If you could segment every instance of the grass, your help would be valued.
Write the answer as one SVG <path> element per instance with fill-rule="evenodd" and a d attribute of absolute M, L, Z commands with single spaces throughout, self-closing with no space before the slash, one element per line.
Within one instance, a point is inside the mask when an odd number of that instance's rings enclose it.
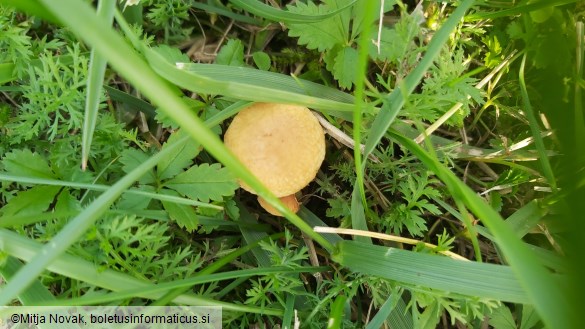
<path fill-rule="evenodd" d="M 279 326 L 323 327 L 472 328 L 572 328 L 578 323 L 578 260 L 582 224 L 573 221 L 582 210 L 582 178 L 584 165 L 582 143 L 573 143 L 585 131 L 582 112 L 582 9 L 572 1 L 509 4 L 493 1 L 460 1 L 456 7 L 422 0 L 418 7 L 407 1 L 336 0 L 289 4 L 278 1 L 176 2 L 149 0 L 132 7 L 101 0 L 95 9 L 85 1 L 1 1 L 0 46 L 7 50 L 0 57 L 0 276 L 0 305 L 210 305 L 224 308 L 224 327 Z M 328 154 L 315 182 L 304 190 L 304 206 L 295 215 L 228 151 L 220 139 L 232 116 L 252 102 L 296 103 L 319 111 L 329 123 L 354 141 L 352 152 L 331 136 L 327 138 Z M 251 195 L 238 190 L 237 178 L 243 180 L 285 216 L 281 221 L 262 212 Z M 562 61 L 551 61 L 547 55 L 553 48 Z M 340 236 L 331 232 L 352 232 L 361 234 Z M 197 57 L 211 54 L 211 63 Z"/>

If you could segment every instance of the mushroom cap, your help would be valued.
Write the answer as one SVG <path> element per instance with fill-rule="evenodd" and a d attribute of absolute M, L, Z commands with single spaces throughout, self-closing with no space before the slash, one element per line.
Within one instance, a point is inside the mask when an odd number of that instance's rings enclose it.
<path fill-rule="evenodd" d="M 296 196 L 294 194 L 279 198 L 282 203 L 291 211 L 294 213 L 298 212 L 300 207 L 298 200 L 297 202 Z M 276 209 L 264 199 L 258 195 L 258 201 L 262 208 L 272 215 L 277 216 L 283 217 L 282 213 Z"/>
<path fill-rule="evenodd" d="M 273 193 L 278 197 L 284 197 L 298 192 L 314 179 L 324 159 L 325 153 L 325 141 L 324 132 L 318 121 L 308 108 L 295 105 L 268 103 L 256 103 L 239 112 L 234 118 L 224 136 L 224 143 L 245 166 Z M 250 187 L 240 180 L 241 187 L 249 192 L 258 194 Z"/>

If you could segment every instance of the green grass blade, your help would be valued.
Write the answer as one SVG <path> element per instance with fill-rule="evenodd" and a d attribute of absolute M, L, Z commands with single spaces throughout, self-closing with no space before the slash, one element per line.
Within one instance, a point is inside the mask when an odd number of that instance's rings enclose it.
<path fill-rule="evenodd" d="M 345 304 L 347 300 L 347 297 L 341 294 L 336 297 L 336 298 L 332 305 L 327 325 L 327 329 L 335 329 L 342 328 L 343 319 Z"/>
<path fill-rule="evenodd" d="M 353 113 L 353 120 L 354 162 L 356 177 L 355 187 L 352 196 L 352 227 L 355 229 L 362 229 L 367 226 L 364 212 L 367 207 L 367 202 L 364 185 L 364 170 L 361 170 L 362 166 L 362 159 L 361 146 L 362 140 L 361 135 L 362 123 L 362 107 L 365 85 L 365 81 L 367 74 L 367 67 L 370 43 L 370 35 L 371 25 L 369 22 L 372 22 L 375 10 L 375 1 L 367 1 L 362 3 L 364 12 L 363 21 L 368 23 L 363 25 L 360 37 L 358 41 L 358 62 L 355 75 L 357 78 L 355 82 L 355 105 Z M 359 197 L 361 201 L 361 208 L 354 200 Z M 362 241 L 366 241 L 369 239 L 364 237 L 357 238 Z"/>
<path fill-rule="evenodd" d="M 347 9 L 355 4 L 357 0 L 352 1 L 342 7 L 328 13 L 319 15 L 307 15 L 290 12 L 272 7 L 256 0 L 229 0 L 230 3 L 248 12 L 272 21 L 291 23 L 315 23 L 332 17 Z"/>
<path fill-rule="evenodd" d="M 388 322 L 391 328 L 398 329 L 408 329 L 413 328 L 414 324 L 413 323 L 412 309 L 409 308 L 406 303 L 404 297 L 398 300 L 394 310 L 390 314 L 388 318 Z"/>
<path fill-rule="evenodd" d="M 106 191 L 111 188 L 111 186 L 99 184 L 91 184 L 57 180 L 40 178 L 35 178 L 2 174 L 0 172 L 0 181 L 4 181 L 24 183 L 43 185 L 68 187 L 80 189 L 85 189 L 97 191 Z M 143 196 L 143 197 L 153 199 L 164 201 L 169 201 L 181 204 L 221 210 L 224 207 L 212 204 L 175 196 L 161 194 L 153 192 L 144 191 L 137 189 L 128 189 L 122 192 L 125 193 Z M 14 219 L 8 217 L 5 222 L 0 223 L 0 227 L 5 227 L 11 225 L 15 225 L 14 223 L 6 224 Z M 184 139 L 185 142 L 188 139 Z"/>
<path fill-rule="evenodd" d="M 525 205 L 507 218 L 506 221 L 519 239 L 523 237 L 542 219 L 543 214 L 543 210 L 535 199 Z M 561 256 L 551 251 L 529 244 L 525 243 L 526 247 L 531 250 L 539 261 L 545 266 L 561 273 L 566 273 L 566 262 Z M 451 214 L 462 222 L 463 220 L 461 214 L 443 201 L 437 200 L 437 202 Z M 480 226 L 475 227 L 476 232 L 491 241 L 495 242 L 495 238 L 486 227 Z"/>
<path fill-rule="evenodd" d="M 152 52 L 146 57 L 154 70 L 166 79 L 181 87 L 194 92 L 208 94 L 219 94 L 239 99 L 263 102 L 288 103 L 292 102 L 314 108 L 325 110 L 329 110 L 332 114 L 340 112 L 351 112 L 354 108 L 354 97 L 341 91 L 312 82 L 273 72 L 264 71 L 250 68 L 211 64 L 181 63 L 177 66 L 169 63 L 161 57 Z M 350 114 L 342 117 L 351 119 Z"/>
<path fill-rule="evenodd" d="M 510 227 L 519 238 L 524 237 L 541 219 L 544 213 L 537 200 L 532 200 L 516 211 L 506 219 L 506 221 Z M 463 222 L 463 219 L 461 214 L 447 203 L 441 200 L 437 200 L 436 202 L 444 208 L 457 219 Z M 485 227 L 478 226 L 476 228 L 478 233 L 490 240 L 495 242 L 493 235 L 489 233 Z"/>
<path fill-rule="evenodd" d="M 293 328 L 293 324 L 295 313 L 294 302 L 295 304 L 295 297 L 292 293 L 287 296 L 286 302 L 285 309 L 282 321 L 282 328 L 285 329 L 289 329 Z"/>
<path fill-rule="evenodd" d="M 576 34 L 577 38 L 576 53 L 576 81 L 574 83 L 574 111 L 575 109 L 574 119 L 575 143 L 579 151 L 585 149 L 585 125 L 582 93 L 583 87 L 579 85 L 578 80 L 583 80 L 583 75 L 585 63 L 585 23 L 581 21 L 576 23 Z"/>
<path fill-rule="evenodd" d="M 253 276 L 257 276 L 273 274 L 288 274 L 311 273 L 323 271 L 326 267 L 308 267 L 292 269 L 284 267 L 272 267 L 268 268 L 258 268 L 225 272 L 170 282 L 165 282 L 157 284 L 141 285 L 136 288 L 132 286 L 103 295 L 74 298 L 63 300 L 57 300 L 44 302 L 38 304 L 45 305 L 91 305 L 109 303 L 135 297 L 140 297 L 150 299 L 157 299 L 157 296 L 161 296 L 168 291 L 175 289 L 185 289 L 198 285 L 226 280 L 230 280 L 242 278 L 246 279 Z M 192 301 L 187 303 L 192 304 L 194 300 L 193 297 L 203 300 L 209 300 L 211 304 L 225 305 L 226 309 L 231 310 L 254 313 L 259 313 L 270 315 L 282 315 L 283 311 L 276 308 L 265 308 L 266 314 L 261 308 L 249 307 L 245 306 L 241 308 L 234 304 L 219 302 L 208 298 L 185 294 L 179 296 L 174 299 L 174 303 L 191 298 Z M 117 274 L 122 273 L 113 272 Z"/>
<path fill-rule="evenodd" d="M 519 303 L 526 303 L 530 301 L 524 292 L 510 267 L 501 265 L 462 261 L 440 256 L 412 252 L 399 249 L 361 243 L 354 241 L 343 241 L 338 244 L 337 252 L 333 254 L 333 259 L 342 265 L 354 271 L 369 275 L 373 275 L 411 285 L 416 285 L 450 292 L 458 294 Z"/>
<path fill-rule="evenodd" d="M 60 220 L 67 220 L 73 216 L 77 215 L 77 212 L 71 211 L 50 211 L 52 212 L 27 214 L 10 216 L 4 216 L 0 217 L 0 227 L 14 227 L 27 225 L 43 221 L 51 220 L 55 219 Z"/>
<path fill-rule="evenodd" d="M 107 63 L 104 57 L 98 53 L 93 49 L 90 55 L 89 69 L 87 81 L 85 110 L 83 127 L 82 132 L 82 155 L 81 164 L 82 170 L 86 170 L 90 150 L 99 110 L 100 98 Z M 101 0 L 98 5 L 97 14 L 104 22 L 112 23 L 117 0 Z"/>
<path fill-rule="evenodd" d="M 318 226 L 325 227 L 329 226 L 304 206 L 301 206 L 297 214 L 308 224 L 312 227 Z M 343 239 L 337 234 L 325 234 L 324 236 L 331 244 L 335 244 Z"/>
<path fill-rule="evenodd" d="M 523 102 L 525 114 L 528 120 L 537 150 L 539 154 L 539 159 L 543 172 L 544 178 L 545 176 L 553 191 L 557 190 L 556 181 L 546 151 L 540 130 L 539 125 L 534 112 L 528 95 L 524 78 L 524 70 L 526 58 L 526 53 L 522 59 L 519 71 L 519 80 L 521 93 Z"/>
<path fill-rule="evenodd" d="M 554 252 L 550 250 L 535 246 L 530 244 L 526 244 L 527 248 L 529 248 L 540 261 L 545 266 L 555 271 L 562 273 L 567 273 L 568 268 L 567 263 L 565 258 Z"/>
<path fill-rule="evenodd" d="M 511 215 L 506 219 L 506 221 L 519 238 L 522 238 L 534 228 L 542 218 L 544 216 L 545 212 L 538 200 L 532 200 L 517 210 Z"/>
<path fill-rule="evenodd" d="M 352 193 L 351 204 L 351 216 L 352 228 L 359 230 L 368 231 L 367 223 L 365 215 L 365 211 L 357 182 L 356 182 Z M 365 243 L 373 243 L 370 237 L 354 235 L 354 240 L 359 241 Z"/>
<path fill-rule="evenodd" d="M 496 162 L 504 165 L 511 166 L 517 165 L 514 163 L 506 163 L 503 161 L 534 161 L 537 157 L 536 153 L 529 150 L 520 149 L 513 152 L 507 152 L 504 148 L 498 149 L 491 149 L 475 147 L 459 142 L 455 142 L 449 139 L 434 135 L 430 135 L 425 140 L 431 141 L 439 159 L 442 159 L 446 156 L 452 159 L 465 159 L 489 162 Z M 406 137 L 414 140 L 421 132 L 403 122 L 398 120 L 393 122 L 392 129 L 396 130 Z M 549 153 L 550 157 L 555 153 Z"/>
<path fill-rule="evenodd" d="M 147 102 L 141 99 L 112 87 L 104 85 L 104 90 L 106 90 L 110 98 L 114 101 L 120 102 L 128 105 L 139 111 L 145 113 L 149 117 L 153 118 L 156 114 L 156 108 Z"/>
<path fill-rule="evenodd" d="M 475 227 L 473 224 L 472 219 L 463 203 L 460 199 L 456 198 L 454 200 L 456 204 L 460 211 L 462 221 L 472 243 L 475 257 L 477 262 L 482 262 L 481 253 Z"/>
<path fill-rule="evenodd" d="M 552 327 L 568 327 L 567 318 L 564 314 L 568 307 L 563 289 L 559 289 L 557 283 L 526 245 L 516 235 L 509 225 L 504 222 L 500 215 L 442 164 L 432 157 L 413 141 L 395 133 L 391 133 L 392 137 L 409 150 L 416 156 L 445 183 L 453 197 L 462 201 L 466 207 L 480 219 L 493 235 L 495 241 L 514 272 L 519 282 L 529 298 L 529 302 L 533 303 L 546 324 Z"/>
<path fill-rule="evenodd" d="M 189 3 L 193 7 L 204 11 L 207 13 L 215 13 L 232 19 L 236 21 L 239 21 L 243 23 L 255 25 L 262 25 L 262 21 L 256 19 L 251 17 L 234 13 L 228 10 L 221 7 L 203 3 L 195 2 Z"/>
<path fill-rule="evenodd" d="M 404 326 L 404 323 L 408 323 L 408 318 L 405 313 L 398 312 L 396 309 L 400 302 L 404 303 L 402 299 L 402 290 L 398 293 L 394 293 L 390 296 L 388 298 L 380 308 L 374 317 L 368 323 L 365 329 L 377 329 L 382 328 L 385 321 L 392 315 L 398 318 L 390 321 L 392 323 L 391 328 L 399 329 L 407 329 L 412 328 L 412 323 L 410 323 L 410 326 Z"/>
<path fill-rule="evenodd" d="M 40 281 L 36 280 L 30 285 L 30 287 L 20 294 L 18 298 L 22 305 L 34 305 L 39 302 L 56 300 L 55 298 Z M 4 263 L 0 267 L 0 275 L 7 281 L 14 279 L 14 275 L 18 272 L 23 265 L 19 259 L 9 256 L 8 256 Z"/>
<path fill-rule="evenodd" d="M 426 53 L 416 67 L 403 81 L 401 85 L 396 87 L 390 95 L 384 100 L 384 104 L 381 110 L 376 117 L 373 123 L 368 137 L 365 144 L 364 155 L 365 160 L 371 154 L 376 146 L 384 136 L 408 97 L 414 90 L 421 80 L 426 72 L 440 52 L 443 46 L 449 39 L 451 33 L 456 27 L 474 2 L 473 0 L 466 0 L 461 2 L 442 26 L 435 34 L 428 46 Z"/>
<path fill-rule="evenodd" d="M 251 229 L 247 227 L 240 227 L 241 234 L 244 239 L 246 244 L 251 245 L 258 241 L 264 240 L 268 237 L 267 233 L 262 231 Z M 251 252 L 259 266 L 267 267 L 271 265 L 270 259 L 268 253 L 264 250 L 259 247 L 251 248 Z M 252 224 L 257 223 L 257 219 L 250 214 L 245 207 L 240 201 L 235 202 L 240 210 L 240 216 L 239 220 L 244 223 L 248 224 Z"/>

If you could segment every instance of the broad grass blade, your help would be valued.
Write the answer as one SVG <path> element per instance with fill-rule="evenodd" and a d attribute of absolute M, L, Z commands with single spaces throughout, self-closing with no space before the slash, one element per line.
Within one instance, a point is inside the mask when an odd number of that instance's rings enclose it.
<path fill-rule="evenodd" d="M 55 298 L 39 280 L 35 280 L 30 286 L 30 287 L 23 292 L 18 296 L 19 301 L 25 306 L 28 305 L 34 305 L 39 302 L 55 300 Z M 2 266 L 0 266 L 0 275 L 7 281 L 14 279 L 14 275 L 18 272 L 23 265 L 21 261 L 14 257 L 8 256 Z"/>
<path fill-rule="evenodd" d="M 399 249 L 361 243 L 354 241 L 343 241 L 337 245 L 339 250 L 332 256 L 334 260 L 356 272 L 372 275 L 400 282 L 409 285 L 417 285 L 464 295 L 486 298 L 519 303 L 528 303 L 529 299 L 523 290 L 510 267 L 499 265 L 456 260 L 446 257 L 407 251 Z"/>
<path fill-rule="evenodd" d="M 86 170 L 90 150 L 99 110 L 100 98 L 105 71 L 107 63 L 105 58 L 93 48 L 90 55 L 89 72 L 87 82 L 85 111 L 83 128 L 82 133 L 82 155 L 81 164 L 82 170 Z M 98 5 L 97 12 L 98 16 L 105 22 L 112 23 L 117 0 L 101 0 Z"/>

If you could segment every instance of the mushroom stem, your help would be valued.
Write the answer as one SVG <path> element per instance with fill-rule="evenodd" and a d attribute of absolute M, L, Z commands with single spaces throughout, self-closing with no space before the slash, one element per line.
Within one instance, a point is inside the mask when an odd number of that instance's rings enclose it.
<path fill-rule="evenodd" d="M 299 210 L 299 203 L 296 198 L 297 197 L 293 194 L 286 196 L 278 199 L 290 210 L 295 213 Z M 271 205 L 264 199 L 258 195 L 258 201 L 261 206 L 268 212 L 273 215 L 282 217 L 283 215 L 276 209 Z"/>

